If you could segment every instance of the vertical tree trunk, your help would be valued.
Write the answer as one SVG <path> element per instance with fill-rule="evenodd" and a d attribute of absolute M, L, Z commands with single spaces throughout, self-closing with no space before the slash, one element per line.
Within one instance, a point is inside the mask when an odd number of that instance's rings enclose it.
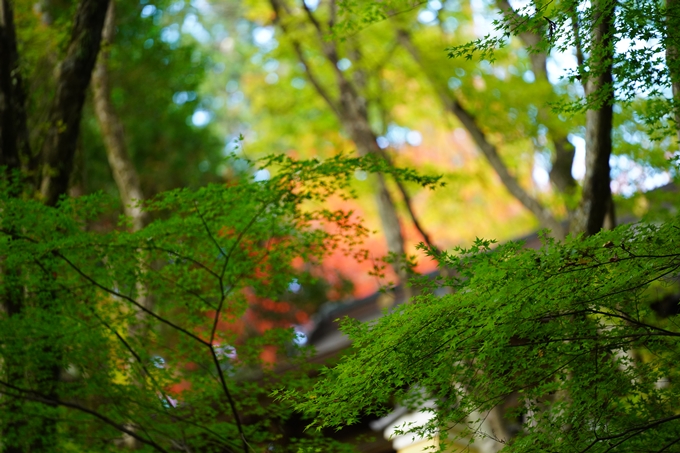
<path fill-rule="evenodd" d="M 370 153 L 383 153 L 377 145 L 377 138 L 370 126 L 365 101 L 356 90 L 351 83 L 337 67 L 338 59 L 334 46 L 331 50 L 327 51 L 329 61 L 333 65 L 336 76 L 337 85 L 339 90 L 339 106 L 335 110 L 338 114 L 338 118 L 350 135 L 360 155 L 366 155 Z M 404 240 L 394 200 L 388 190 L 384 175 L 378 175 L 378 192 L 375 197 L 389 252 L 393 253 L 398 256 L 403 256 L 405 252 Z M 402 280 L 406 277 L 399 262 L 395 264 L 395 270 Z"/>
<path fill-rule="evenodd" d="M 576 182 L 572 175 L 572 168 L 575 155 L 575 148 L 569 141 L 566 135 L 560 132 L 554 133 L 551 130 L 553 144 L 555 151 L 555 155 L 552 162 L 552 167 L 549 173 L 550 180 L 553 184 L 561 193 L 568 194 L 573 194 L 577 186 Z"/>
<path fill-rule="evenodd" d="M 408 277 L 403 265 L 401 258 L 405 253 L 404 240 L 401 225 L 394 200 L 388 189 L 386 180 L 383 174 L 376 175 L 377 183 L 376 203 L 387 245 L 388 251 L 398 257 L 397 261 L 392 266 L 403 284 Z M 350 134 L 359 154 L 364 156 L 370 153 L 382 153 L 376 142 L 377 138 L 370 128 L 367 116 L 362 116 L 359 111 L 349 111 L 341 116 L 340 120 L 345 128 Z"/>
<path fill-rule="evenodd" d="M 110 1 L 102 34 L 102 50 L 97 61 L 93 75 L 93 98 L 96 117 L 103 137 L 108 161 L 122 201 L 125 215 L 132 220 L 132 231 L 138 231 L 145 227 L 149 220 L 148 213 L 143 211 L 140 204 L 144 199 L 138 174 L 128 152 L 123 124 L 113 105 L 111 97 L 111 86 L 108 65 L 110 53 L 110 47 L 113 43 L 115 32 L 115 0 Z M 147 336 L 143 329 L 145 315 L 141 310 L 137 310 L 136 315 L 137 321 L 130 324 L 128 331 L 131 338 Z M 137 283 L 138 303 L 150 310 L 152 306 L 152 299 L 146 295 L 146 289 L 143 284 Z M 123 442 L 124 446 L 131 449 L 138 449 L 142 447 L 142 442 L 129 435 L 124 435 Z M 135 426 L 129 425 L 128 429 L 135 431 Z M 142 386 L 141 380 L 138 385 Z"/>
<path fill-rule="evenodd" d="M 589 103 L 595 101 L 595 108 L 589 109 L 586 114 L 586 170 L 583 186 L 581 203 L 574 215 L 571 227 L 573 233 L 595 234 L 603 228 L 606 218 L 609 227 L 615 224 L 612 196 L 610 185 L 610 170 L 609 161 L 612 150 L 611 132 L 613 124 L 613 112 L 614 92 L 612 72 L 613 50 L 613 23 L 615 4 L 609 0 L 600 0 L 593 3 L 595 9 L 589 67 L 592 69 L 585 82 L 585 91 Z"/>
<path fill-rule="evenodd" d="M 303 2 L 302 7 L 306 14 L 307 24 L 315 29 L 324 54 L 328 62 L 332 66 L 336 76 L 336 84 L 335 88 L 339 93 L 338 99 L 334 99 L 319 80 L 315 76 L 304 54 L 301 44 L 292 35 L 286 22 L 286 16 L 293 16 L 292 9 L 282 0 L 270 0 L 277 22 L 285 34 L 289 35 L 296 53 L 300 61 L 306 69 L 308 78 L 319 94 L 327 103 L 355 144 L 360 155 L 366 155 L 370 153 L 382 153 L 376 142 L 377 137 L 370 126 L 364 100 L 337 66 L 339 59 L 336 43 L 326 39 L 320 23 Z M 389 192 L 383 175 L 378 175 L 376 201 L 389 252 L 402 257 L 405 251 L 403 236 L 394 200 Z M 403 281 L 406 276 L 400 263 L 396 263 L 393 267 Z M 329 27 L 334 23 L 335 9 L 335 1 L 330 1 L 331 15 Z"/>
<path fill-rule="evenodd" d="M 77 148 L 83 106 L 93 69 L 100 47 L 102 29 L 109 0 L 80 0 L 77 6 L 71 32 L 71 36 L 65 57 L 60 63 L 57 71 L 55 96 L 51 103 L 46 135 L 43 143 L 42 152 L 40 190 L 43 202 L 49 206 L 55 206 L 61 195 L 67 194 L 73 163 Z M 43 349 L 45 360 L 35 364 L 35 375 L 40 376 L 35 384 L 42 394 L 57 398 L 57 387 L 63 365 L 59 348 L 48 343 Z M 58 443 L 56 421 L 51 418 L 44 418 L 37 433 L 31 441 L 30 451 L 40 452 L 53 450 Z M 59 312 L 63 308 L 48 302 L 42 309 Z"/>
<path fill-rule="evenodd" d="M 24 180 L 27 175 L 26 166 L 31 157 L 27 126 L 25 93 L 19 66 L 19 59 L 13 17 L 13 10 L 8 0 L 1 0 L 0 5 L 0 165 L 5 167 L 0 178 L 7 180 L 16 174 L 21 174 Z M 3 395 L 0 398 L 0 404 L 3 408 L 3 415 L 0 425 L 0 438 L 5 445 L 3 451 L 7 453 L 20 453 L 25 449 L 15 435 L 26 428 L 26 415 L 22 409 L 22 401 Z M 24 288 L 21 282 L 21 274 L 16 270 L 4 265 L 4 257 L 0 257 L 0 270 L 4 291 L 0 296 L 1 308 L 4 316 L 11 317 L 19 315 L 24 308 Z M 22 382 L 24 374 L 21 352 L 14 349 L 10 343 L 8 348 L 14 353 L 2 357 L 0 364 L 0 371 L 8 382 Z M 12 189 L 13 195 L 19 195 L 21 189 L 17 187 Z"/>
<path fill-rule="evenodd" d="M 102 31 L 102 52 L 97 62 L 93 76 L 93 87 L 95 112 L 102 134 L 109 163 L 122 200 L 125 214 L 132 219 L 132 231 L 140 231 L 149 221 L 148 213 L 143 211 L 140 204 L 144 199 L 138 174 L 129 156 L 125 139 L 123 124 L 115 109 L 111 100 L 111 89 L 108 69 L 109 47 L 112 43 L 115 32 L 115 4 L 112 0 L 108 8 L 104 29 Z M 152 306 L 151 299 L 145 296 L 146 291 L 143 286 L 137 285 L 139 303 L 149 310 Z M 143 312 L 139 311 L 137 317 L 139 322 L 130 325 L 130 336 L 142 335 Z"/>
<path fill-rule="evenodd" d="M 111 88 L 108 67 L 108 62 L 110 51 L 108 47 L 112 44 L 115 32 L 115 10 L 114 1 L 111 1 L 102 33 L 102 49 L 93 74 L 93 84 L 94 104 L 97 120 L 101 130 L 109 163 L 122 200 L 125 214 L 132 219 L 133 232 L 143 228 L 147 222 L 147 213 L 140 208 L 139 204 L 144 198 L 140 183 L 138 174 L 131 160 L 127 149 L 123 125 L 111 101 Z"/>
<path fill-rule="evenodd" d="M 40 191 L 46 205 L 54 206 L 62 194 L 66 193 L 74 158 L 85 96 L 100 47 L 101 35 L 109 0 L 81 0 L 78 5 L 74 20 L 70 42 L 64 60 L 59 64 L 55 96 L 50 111 L 46 134 L 42 150 L 42 160 L 43 168 L 41 174 Z"/>
<path fill-rule="evenodd" d="M 673 98 L 672 102 L 674 119 L 676 124 L 676 133 L 678 140 L 680 146 L 680 52 L 680 17 L 678 13 L 680 9 L 680 0 L 666 0 L 666 60 L 669 71 L 672 89 Z"/>
<path fill-rule="evenodd" d="M 372 153 L 383 153 L 377 145 L 377 137 L 370 127 L 364 103 L 359 95 L 341 73 L 336 69 L 338 73 L 338 86 L 340 90 L 340 98 L 339 119 L 349 134 L 357 148 L 358 153 L 363 156 Z M 384 175 L 380 174 L 377 177 L 377 188 L 376 201 L 389 251 L 401 257 L 405 252 L 403 236 L 394 200 L 388 190 Z M 401 269 L 395 269 L 398 274 L 402 274 Z"/>
<path fill-rule="evenodd" d="M 14 30 L 13 13 L 9 0 L 1 0 L 0 7 L 0 166 L 5 166 L 7 172 L 22 171 L 27 176 L 29 162 L 32 158 L 28 135 L 24 84 L 20 71 L 15 29 Z"/>
<path fill-rule="evenodd" d="M 56 82 L 56 94 L 50 105 L 50 119 L 41 154 L 42 162 L 31 153 L 27 128 L 26 97 L 21 76 L 12 9 L 8 0 L 0 0 L 0 147 L 0 165 L 5 165 L 9 171 L 21 171 L 24 182 L 30 183 L 17 190 L 16 197 L 22 189 L 32 195 L 39 185 L 45 203 L 54 207 L 61 195 L 66 193 L 76 146 L 83 103 L 97 54 L 108 0 L 82 0 L 78 3 L 66 57 L 60 64 Z M 58 448 L 56 421 L 53 416 L 47 417 L 25 412 L 22 400 L 8 397 L 9 401 L 3 401 L 2 439 L 4 453 L 37 452 L 53 451 Z M 19 344 L 2 359 L 2 370 L 9 382 L 22 383 L 48 396 L 56 396 L 61 367 L 61 354 L 59 348 L 46 341 L 40 357 L 23 354 Z M 1 273 L 3 281 L 2 308 L 7 316 L 19 316 L 29 303 L 47 311 L 59 311 L 63 308 L 51 302 L 50 282 L 46 282 L 44 297 L 28 300 L 19 271 L 3 267 Z M 39 170 L 38 163 L 44 164 Z"/>

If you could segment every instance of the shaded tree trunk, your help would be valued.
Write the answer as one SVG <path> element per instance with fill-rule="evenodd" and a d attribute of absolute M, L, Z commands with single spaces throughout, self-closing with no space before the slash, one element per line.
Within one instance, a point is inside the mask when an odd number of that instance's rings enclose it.
<path fill-rule="evenodd" d="M 560 193 L 573 194 L 577 186 L 576 181 L 573 177 L 572 172 L 572 168 L 575 155 L 575 148 L 569 141 L 566 134 L 551 131 L 553 145 L 555 153 L 552 162 L 552 166 L 549 174 L 550 180 Z"/>
<path fill-rule="evenodd" d="M 673 115 L 676 125 L 676 133 L 678 140 L 680 146 L 680 46 L 680 0 L 666 0 L 666 60 L 669 71 L 673 97 Z"/>
<path fill-rule="evenodd" d="M 51 106 L 46 134 L 41 151 L 42 165 L 40 188 L 44 203 L 54 207 L 61 195 L 66 193 L 73 164 L 83 107 L 87 90 L 100 47 L 101 35 L 109 0 L 81 0 L 78 5 L 75 16 L 70 40 L 64 60 L 60 62 L 57 72 L 57 80 L 55 97 Z"/>
<path fill-rule="evenodd" d="M 40 155 L 31 153 L 27 123 L 27 100 L 23 81 L 21 77 L 13 13 L 9 0 L 0 0 L 0 147 L 0 165 L 6 166 L 8 171 L 20 171 L 25 185 L 13 195 L 20 196 L 22 190 L 32 196 L 39 186 L 44 203 L 55 206 L 59 197 L 67 192 L 78 136 L 82 108 L 99 47 L 101 33 L 108 0 L 82 0 L 78 3 L 66 56 L 60 65 L 56 81 L 56 94 L 50 105 L 50 119 Z M 5 422 L 2 432 L 5 453 L 36 452 L 53 451 L 58 446 L 56 423 L 53 417 L 45 417 L 25 412 L 21 399 L 7 395 L 8 401 L 3 405 Z M 44 346 L 39 360 L 21 353 L 21 346 L 3 359 L 2 370 L 9 382 L 25 382 L 51 398 L 56 396 L 61 367 L 61 352 L 49 343 Z M 48 312 L 63 309 L 52 302 L 51 282 L 46 280 L 44 289 L 36 288 L 45 295 L 34 301 L 26 300 L 22 277 L 15 271 L 4 266 L 1 270 L 4 285 L 7 290 L 2 295 L 2 309 L 7 316 L 19 316 L 28 304 L 37 304 Z M 53 278 L 51 273 L 46 278 Z"/>
<path fill-rule="evenodd" d="M 28 135 L 24 85 L 19 66 L 19 60 L 12 8 L 8 0 L 2 0 L 0 4 L 0 166 L 5 166 L 2 179 L 20 175 L 25 182 L 28 175 L 28 164 L 32 157 Z M 26 429 L 27 416 L 22 409 L 22 401 L 3 394 L 1 398 L 5 421 L 0 428 L 6 453 L 19 453 L 26 449 L 20 439 L 12 437 Z M 0 270 L 5 290 L 0 296 L 4 315 L 10 317 L 20 315 L 24 306 L 24 288 L 20 274 L 16 270 L 4 265 L 4 257 L 0 257 Z M 20 382 L 24 377 L 24 365 L 21 354 L 10 354 L 3 357 L 0 363 L 0 370 L 9 382 Z M 20 187 L 15 187 L 12 191 L 15 196 L 20 195 Z"/>
<path fill-rule="evenodd" d="M 22 171 L 25 178 L 29 176 L 30 162 L 33 160 L 30 147 L 27 125 L 26 104 L 24 84 L 20 70 L 12 7 L 8 0 L 1 0 L 0 7 L 0 166 L 5 166 L 8 172 L 17 171 Z"/>
<path fill-rule="evenodd" d="M 612 72 L 613 48 L 613 23 L 615 4 L 607 0 L 601 0 L 592 4 L 596 8 L 592 35 L 591 54 L 589 64 L 592 73 L 586 75 L 585 88 L 588 103 L 595 105 L 586 112 L 586 169 L 580 205 L 574 214 L 571 224 L 571 231 L 576 234 L 581 233 L 592 235 L 598 233 L 604 226 L 611 227 L 615 226 L 614 209 L 610 184 L 610 168 L 609 161 L 612 150 L 612 138 L 614 90 Z"/>
<path fill-rule="evenodd" d="M 333 64 L 336 69 L 337 84 L 340 90 L 339 119 L 349 134 L 357 148 L 358 153 L 363 156 L 371 153 L 384 154 L 377 144 L 377 137 L 370 127 L 364 99 L 359 95 L 351 84 L 337 68 L 337 55 L 335 55 Z M 377 190 L 376 201 L 389 251 L 400 256 L 405 253 L 404 240 L 394 200 L 388 189 L 384 175 L 380 174 L 377 177 Z M 402 269 L 395 269 L 400 276 L 404 277 Z"/>

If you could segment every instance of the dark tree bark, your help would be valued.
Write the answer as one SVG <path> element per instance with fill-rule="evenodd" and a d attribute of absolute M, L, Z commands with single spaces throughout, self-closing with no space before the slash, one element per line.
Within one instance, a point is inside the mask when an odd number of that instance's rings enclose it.
<path fill-rule="evenodd" d="M 21 75 L 12 8 L 8 0 L 0 0 L 0 147 L 0 165 L 6 166 L 9 171 L 20 171 L 23 180 L 31 183 L 21 188 L 31 196 L 39 186 L 44 203 L 54 207 L 61 195 L 67 192 L 78 136 L 82 108 L 99 47 L 108 0 L 81 0 L 78 4 L 66 57 L 60 64 L 56 81 L 56 93 L 50 107 L 49 121 L 40 156 L 32 154 L 29 142 L 26 107 L 27 103 L 24 85 Z M 57 427 L 54 418 L 38 416 L 36 421 L 26 423 L 36 414 L 30 414 L 23 409 L 21 401 L 8 396 L 9 401 L 2 401 L 6 424 L 2 426 L 3 452 L 9 453 L 53 451 L 56 446 Z M 61 352 L 51 344 L 43 347 L 43 357 L 38 361 L 30 355 L 23 355 L 18 351 L 3 358 L 2 371 L 9 382 L 26 382 L 46 395 L 56 397 L 61 367 Z M 22 276 L 12 269 L 2 266 L 1 273 L 8 291 L 2 294 L 2 308 L 7 316 L 19 316 L 29 302 L 24 299 L 25 288 L 22 283 Z M 45 290 L 46 299 L 34 302 L 47 311 L 62 309 L 49 301 L 52 296 L 48 283 Z"/>
<path fill-rule="evenodd" d="M 669 71 L 673 97 L 672 103 L 673 111 L 673 115 L 676 125 L 676 133 L 678 140 L 678 144 L 680 144 L 680 50 L 680 1 L 676 0 L 666 0 L 666 60 Z"/>
<path fill-rule="evenodd" d="M 13 12 L 9 0 L 2 0 L 0 4 L 0 166 L 5 166 L 8 172 L 23 171 L 26 178 L 32 159 L 27 126 L 26 103 L 23 80 L 20 72 L 15 29 L 13 19 Z"/>
<path fill-rule="evenodd" d="M 592 72 L 586 75 L 585 92 L 589 102 L 594 104 L 586 113 L 586 169 L 580 205 L 574 214 L 570 232 L 591 235 L 598 233 L 605 225 L 605 219 L 607 219 L 607 227 L 613 227 L 615 222 L 612 195 L 610 185 L 610 168 L 609 161 L 612 150 L 612 138 L 614 90 L 612 73 L 613 49 L 613 24 L 615 4 L 607 0 L 601 0 L 592 4 L 597 9 L 594 18 L 589 63 Z"/>
<path fill-rule="evenodd" d="M 0 4 L 0 166 L 6 167 L 0 177 L 7 178 L 22 170 L 21 160 L 30 157 L 30 149 L 27 130 L 23 82 L 19 69 L 18 55 L 12 8 L 8 0 L 2 0 Z M 1 297 L 2 310 L 5 316 L 16 316 L 22 311 L 24 289 L 21 283 L 21 277 L 16 271 L 3 264 L 4 259 L 0 258 L 0 270 L 6 291 Z M 0 436 L 4 438 L 23 429 L 25 424 L 20 401 L 2 396 L 1 401 L 8 421 L 0 427 Z M 13 357 L 3 357 L 2 372 L 7 380 L 18 382 L 23 376 L 22 364 Z M 15 441 L 6 445 L 4 449 L 7 453 L 20 453 L 21 449 Z"/>
<path fill-rule="evenodd" d="M 589 62 L 592 71 L 591 75 L 581 74 L 585 82 L 585 92 L 590 101 L 597 99 L 595 108 L 589 109 L 586 115 L 586 171 L 580 207 L 571 215 L 570 230 L 575 233 L 583 232 L 589 235 L 597 233 L 602 227 L 615 227 L 615 215 L 610 186 L 610 175 L 609 158 L 612 150 L 611 131 L 613 123 L 613 110 L 614 92 L 612 75 L 614 3 L 604 0 L 593 5 L 598 9 L 593 18 L 593 29 Z M 552 134 L 555 151 L 555 156 L 550 174 L 551 181 L 561 192 L 572 193 L 576 186 L 571 171 L 574 155 L 574 149 L 564 134 Z M 547 80 L 546 55 L 539 52 L 530 54 L 533 70 L 536 76 Z M 584 67 L 584 59 L 577 15 L 575 11 L 572 18 L 579 69 Z M 523 20 L 514 11 L 507 0 L 497 0 L 511 26 L 515 23 L 519 24 Z M 517 34 L 528 47 L 536 48 L 542 38 L 542 34 L 525 31 Z M 670 0 L 668 7 L 671 11 L 671 2 L 678 0 Z M 680 82 L 677 87 L 680 94 Z"/>
<path fill-rule="evenodd" d="M 555 153 L 552 163 L 552 167 L 549 173 L 550 180 L 560 193 L 571 194 L 575 191 L 577 186 L 576 181 L 572 175 L 572 168 L 575 155 L 575 148 L 569 141 L 566 134 L 550 131 Z"/>
<path fill-rule="evenodd" d="M 64 60 L 58 65 L 56 91 L 50 111 L 46 134 L 42 149 L 42 166 L 40 189 L 44 201 L 47 205 L 54 206 L 62 194 L 66 193 L 74 158 L 83 106 L 93 70 L 100 47 L 101 36 L 109 0 L 81 0 L 78 5 L 74 20 L 70 41 Z"/>

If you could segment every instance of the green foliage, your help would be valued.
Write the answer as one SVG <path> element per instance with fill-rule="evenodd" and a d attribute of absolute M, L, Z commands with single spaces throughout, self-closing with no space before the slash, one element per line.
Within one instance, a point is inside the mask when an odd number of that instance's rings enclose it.
<path fill-rule="evenodd" d="M 350 177 L 357 168 L 375 172 L 387 166 L 375 159 L 347 159 L 339 157 L 323 162 L 274 157 L 260 163 L 277 170 L 269 181 L 238 180 L 227 185 L 210 185 L 197 190 L 179 189 L 157 195 L 143 206 L 158 219 L 137 233 L 126 232 L 126 218 L 112 231 L 101 231 L 96 222 L 117 207 L 108 196 L 100 194 L 63 200 L 56 209 L 11 196 L 8 182 L 1 187 L 0 251 L 2 275 L 0 294 L 5 312 L 0 315 L 0 334 L 4 376 L 0 382 L 0 396 L 8 409 L 0 412 L 4 445 L 24 446 L 40 435 L 33 421 L 46 417 L 56 421 L 54 450 L 113 451 L 123 432 L 141 442 L 144 451 L 248 451 L 274 445 L 278 451 L 293 451 L 313 445 L 318 435 L 297 433 L 289 422 L 293 409 L 270 400 L 269 393 L 280 386 L 302 390 L 310 385 L 308 351 L 295 345 L 293 329 L 268 329 L 262 336 L 248 330 L 243 321 L 248 311 L 248 294 L 277 299 L 289 291 L 288 285 L 299 273 L 293 262 L 316 263 L 331 249 L 356 247 L 368 232 L 353 220 L 352 213 L 315 208 L 330 195 L 346 193 Z M 430 186 L 435 179 L 420 178 L 409 171 L 393 170 L 407 178 Z M 329 440 L 324 440 L 324 452 L 344 449 Z M 56 366 L 62 377 L 56 382 L 50 380 Z"/>
<path fill-rule="evenodd" d="M 191 37 L 179 32 L 186 15 L 197 13 L 191 5 L 177 6 L 183 3 L 164 0 L 153 2 L 116 2 L 116 31 L 110 51 L 109 63 L 113 106 L 123 122 L 126 143 L 133 162 L 139 173 L 144 194 L 150 195 L 178 187 L 196 187 L 219 180 L 216 169 L 224 159 L 220 152 L 223 145 L 210 128 L 193 126 L 191 119 L 196 110 L 209 108 L 211 100 L 201 94 L 199 88 L 212 66 L 208 53 L 201 49 Z M 22 74 L 26 83 L 29 102 L 27 109 L 32 148 L 37 151 L 42 145 L 49 101 L 54 96 L 55 66 L 63 57 L 68 40 L 76 2 L 36 2 L 21 0 L 14 3 L 15 17 Z M 82 130 L 74 178 L 81 192 L 90 193 L 101 190 L 117 194 L 98 125 L 91 105 L 87 102 L 83 113 Z M 141 14 L 148 5 L 154 14 Z"/>
<path fill-rule="evenodd" d="M 616 100 L 625 106 L 645 100 L 645 108 L 638 108 L 639 121 L 645 124 L 647 132 L 654 136 L 673 135 L 676 125 L 668 120 L 672 116 L 674 102 L 669 97 L 671 82 L 675 77 L 668 68 L 674 63 L 667 61 L 666 49 L 676 45 L 670 37 L 667 28 L 674 26 L 664 2 L 634 0 L 621 3 L 617 3 L 611 18 L 613 25 L 609 42 L 593 38 L 594 31 L 609 13 L 612 3 L 608 1 L 598 2 L 533 2 L 512 12 L 501 7 L 502 18 L 493 21 L 494 32 L 478 39 L 449 47 L 448 52 L 449 58 L 458 58 L 496 61 L 498 50 L 507 47 L 515 36 L 528 33 L 538 37 L 537 43 L 526 48 L 529 53 L 576 53 L 581 60 L 563 75 L 564 80 L 583 83 L 602 74 L 611 63 Z M 578 97 L 553 104 L 559 112 L 570 114 L 598 109 L 604 102 L 610 102 L 605 98 L 606 86 L 584 97 Z M 612 47 L 612 58 L 608 57 L 607 45 Z"/>
<path fill-rule="evenodd" d="M 470 249 L 459 248 L 453 253 L 430 251 L 443 267 L 452 270 L 452 277 L 420 282 L 424 293 L 373 323 L 365 324 L 345 320 L 343 330 L 353 341 L 355 352 L 336 367 L 324 370 L 324 379 L 308 392 L 289 391 L 284 397 L 295 400 L 298 408 L 315 417 L 314 427 L 341 426 L 354 423 L 365 413 L 384 415 L 394 402 L 431 413 L 432 418 L 423 426 L 403 426 L 402 431 L 450 442 L 454 436 L 475 440 L 492 434 L 479 428 L 488 410 L 503 410 L 505 419 L 522 425 L 503 451 L 618 452 L 669 451 L 678 441 L 680 390 L 677 383 L 680 328 L 675 317 L 661 318 L 652 309 L 651 302 L 669 294 L 678 294 L 680 217 L 663 224 L 643 223 L 628 225 L 587 238 L 571 237 L 561 244 L 545 237 L 539 251 L 524 248 L 522 243 L 512 242 L 492 248 L 492 241 L 477 240 Z M 435 401 L 431 409 L 422 409 L 425 400 Z M 673 296 L 673 308 L 677 309 L 677 296 Z"/>
<path fill-rule="evenodd" d="M 367 2 L 352 0 L 344 0 L 337 3 L 341 14 L 341 19 L 333 26 L 333 36 L 343 39 L 350 35 L 356 34 L 365 28 L 373 24 L 384 20 L 390 17 L 409 12 L 421 6 L 424 2 L 409 0 L 391 0 L 376 2 Z"/>

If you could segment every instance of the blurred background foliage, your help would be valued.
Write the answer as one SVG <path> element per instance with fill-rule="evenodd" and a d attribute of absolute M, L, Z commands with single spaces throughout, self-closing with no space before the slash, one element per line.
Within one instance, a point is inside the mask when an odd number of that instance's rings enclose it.
<path fill-rule="evenodd" d="M 315 83 L 331 98 L 340 99 L 339 73 L 351 82 L 366 110 L 366 119 L 379 145 L 395 164 L 445 176 L 447 187 L 433 192 L 406 185 L 413 212 L 435 245 L 445 248 L 483 236 L 502 240 L 526 234 L 541 225 L 507 190 L 478 150 L 468 132 L 441 101 L 451 95 L 464 106 L 520 185 L 558 218 L 563 220 L 576 195 L 559 190 L 548 178 L 555 155 L 556 137 L 565 137 L 575 153 L 570 173 L 579 181 L 584 171 L 584 113 L 557 113 L 550 104 L 570 102 L 583 95 L 578 81 L 566 77 L 574 63 L 574 53 L 554 50 L 546 56 L 546 75 L 536 74 L 526 47 L 517 37 L 495 55 L 495 61 L 447 58 L 446 49 L 480 37 L 492 31 L 500 3 L 481 1 L 432 0 L 415 3 L 394 1 L 386 18 L 360 2 L 332 12 L 328 2 L 314 0 L 280 2 L 259 0 L 137 0 L 117 3 L 116 34 L 110 49 L 111 100 L 124 125 L 126 142 L 144 193 L 151 196 L 169 188 L 199 186 L 209 182 L 228 181 L 248 170 L 236 160 L 229 164 L 224 158 L 232 153 L 254 159 L 275 152 L 297 157 L 327 157 L 357 149 L 343 121 L 324 98 Z M 612 189 L 625 208 L 643 214 L 656 204 L 643 192 L 671 181 L 670 155 L 676 138 L 652 136 L 638 113 L 649 99 L 616 103 Z M 23 71 L 32 100 L 49 98 L 53 90 L 51 74 L 64 51 L 76 2 L 67 0 L 15 0 L 14 5 Z M 103 190 L 114 196 L 117 192 L 105 155 L 104 145 L 91 103 L 86 103 L 72 187 L 75 194 Z M 359 171 L 354 182 L 362 197 L 350 207 L 375 231 L 382 228 L 372 195 L 376 184 Z M 408 254 L 423 237 L 410 220 L 404 198 L 393 181 L 386 182 L 395 201 Z M 45 117 L 44 103 L 34 102 L 28 107 L 32 140 L 38 141 Z M 341 259 L 340 270 L 348 280 L 361 280 L 366 269 Z M 376 258 L 388 251 L 379 232 L 368 245 Z M 378 288 L 377 280 L 356 294 L 363 295 Z M 420 259 L 418 270 L 433 270 L 433 264 Z M 337 54 L 335 66 L 326 55 L 331 46 Z M 267 171 L 253 173 L 256 178 L 267 178 Z"/>

